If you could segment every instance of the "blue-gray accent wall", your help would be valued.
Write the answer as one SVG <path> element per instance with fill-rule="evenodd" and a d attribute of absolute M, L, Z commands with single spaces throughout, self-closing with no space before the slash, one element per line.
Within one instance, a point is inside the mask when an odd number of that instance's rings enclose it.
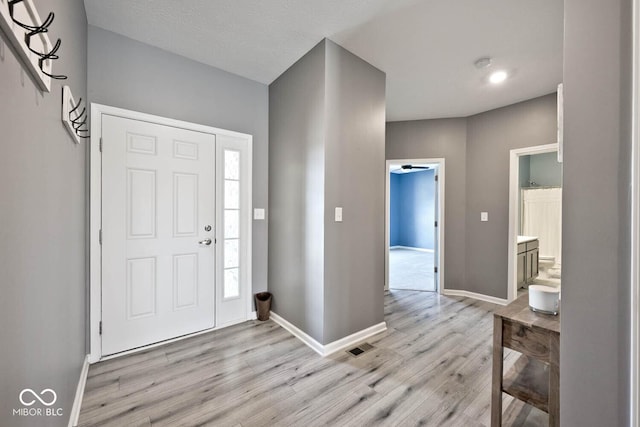
<path fill-rule="evenodd" d="M 562 187 L 562 164 L 557 161 L 557 152 L 551 152 L 532 155 L 520 156 L 520 184 L 521 188 L 542 186 L 547 187 L 555 186 Z"/>
<path fill-rule="evenodd" d="M 390 187 L 390 246 L 403 246 L 434 250 L 435 190 L 434 170 L 426 170 L 424 171 L 401 174 L 391 174 Z"/>
<path fill-rule="evenodd" d="M 389 220 L 389 234 L 390 232 L 389 241 L 390 246 L 398 246 L 402 245 L 400 239 L 400 204 L 399 202 L 401 198 L 401 180 L 402 174 L 390 173 L 390 186 L 389 201 L 390 205 Z"/>

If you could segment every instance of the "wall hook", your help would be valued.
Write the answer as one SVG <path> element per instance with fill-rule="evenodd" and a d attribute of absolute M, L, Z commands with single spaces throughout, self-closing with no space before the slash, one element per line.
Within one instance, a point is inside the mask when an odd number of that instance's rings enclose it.
<path fill-rule="evenodd" d="M 83 106 L 82 98 L 79 98 L 78 102 L 75 101 L 69 87 L 69 86 L 64 85 L 63 91 L 62 120 L 68 132 L 73 138 L 76 143 L 79 143 L 81 139 L 85 139 L 90 138 L 87 120 L 88 122 L 87 105 Z"/>
<path fill-rule="evenodd" d="M 0 28 L 8 43 L 14 47 L 23 65 L 23 69 L 29 72 L 38 86 L 42 91 L 49 92 L 51 88 L 51 79 L 57 79 L 62 80 L 68 77 L 54 74 L 52 69 L 55 60 L 59 59 L 58 52 L 62 43 L 59 38 L 53 46 L 50 40 L 48 34 L 56 16 L 52 11 L 46 15 L 46 19 L 42 20 L 35 5 L 34 0 L 0 0 Z"/>

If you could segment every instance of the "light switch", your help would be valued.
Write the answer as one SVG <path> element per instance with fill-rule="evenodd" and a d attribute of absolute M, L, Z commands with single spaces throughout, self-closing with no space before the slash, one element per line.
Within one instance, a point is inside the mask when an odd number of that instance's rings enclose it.
<path fill-rule="evenodd" d="M 336 207 L 335 210 L 335 222 L 342 222 L 342 215 L 343 217 L 342 207 Z"/>
<path fill-rule="evenodd" d="M 254 220 L 264 220 L 265 218 L 265 209 L 261 208 L 255 208 L 254 211 Z"/>
<path fill-rule="evenodd" d="M 483 222 L 487 222 L 488 220 L 488 212 L 481 212 L 481 221 Z"/>

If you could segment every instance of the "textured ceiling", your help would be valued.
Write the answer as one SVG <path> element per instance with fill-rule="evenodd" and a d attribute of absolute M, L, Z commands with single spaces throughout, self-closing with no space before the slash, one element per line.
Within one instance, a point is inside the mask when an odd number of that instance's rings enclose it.
<path fill-rule="evenodd" d="M 563 1 L 554 0 L 187 0 L 85 0 L 88 19 L 91 24 L 263 83 L 269 84 L 323 38 L 328 37 L 387 73 L 387 119 L 394 120 L 466 116 L 553 92 L 562 77 Z M 511 76 L 502 86 L 491 86 L 486 80 L 489 71 L 499 68 L 507 69 Z M 494 59 L 490 69 L 478 70 L 472 65 L 476 59 L 488 55 Z"/>

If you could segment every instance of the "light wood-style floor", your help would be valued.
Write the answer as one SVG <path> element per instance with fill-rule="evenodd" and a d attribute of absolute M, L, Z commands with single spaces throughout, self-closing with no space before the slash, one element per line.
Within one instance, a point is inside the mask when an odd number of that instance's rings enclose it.
<path fill-rule="evenodd" d="M 91 366 L 80 415 L 80 426 L 166 426 L 189 425 L 238 426 L 488 426 L 490 422 L 492 311 L 498 306 L 470 299 L 445 297 L 431 292 L 395 291 L 385 296 L 385 319 L 389 329 L 366 341 L 376 347 L 356 358 L 343 351 L 323 359 L 272 321 L 263 322 L 253 321 Z M 506 426 L 546 426 L 546 414 L 504 396 Z M 516 360 L 515 354 L 505 352 L 505 370 Z"/>

